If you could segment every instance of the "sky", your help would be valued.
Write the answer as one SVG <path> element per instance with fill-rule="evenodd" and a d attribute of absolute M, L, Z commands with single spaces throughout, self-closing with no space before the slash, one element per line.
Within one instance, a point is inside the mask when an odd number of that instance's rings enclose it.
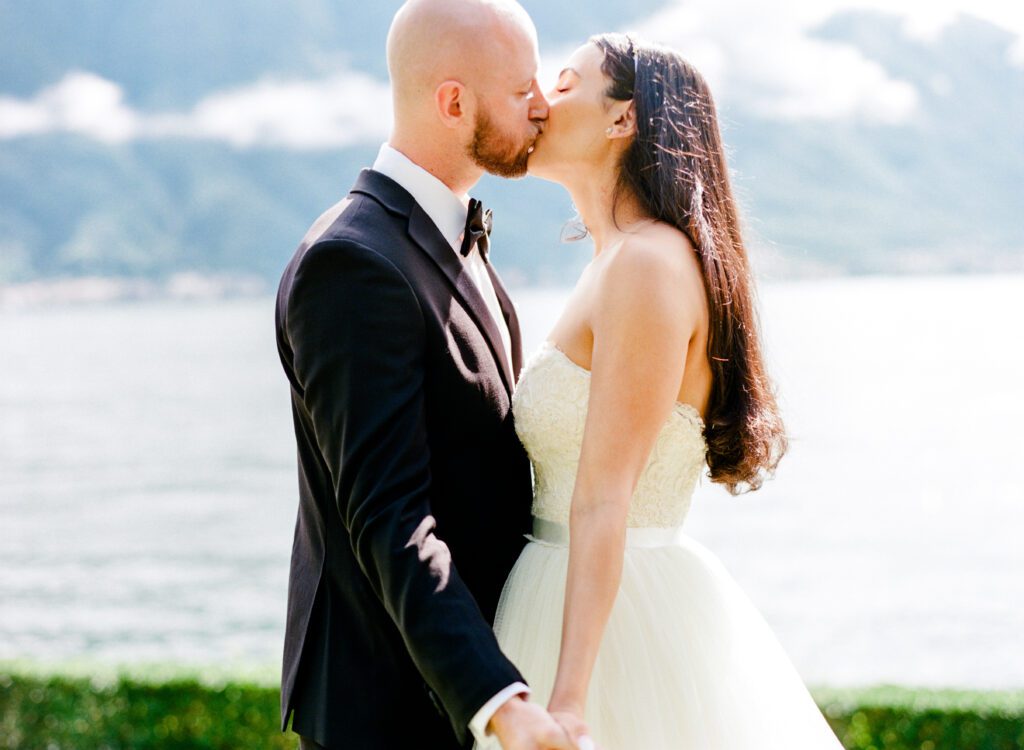
<path fill-rule="evenodd" d="M 648 39 L 678 48 L 706 76 L 717 98 L 771 119 L 860 120 L 882 124 L 900 124 L 913 115 L 920 94 L 910 82 L 899 79 L 849 45 L 815 38 L 808 32 L 834 13 L 851 10 L 880 10 L 899 16 L 906 36 L 931 44 L 940 44 L 942 31 L 964 12 L 1006 29 L 1014 36 L 1006 51 L 1007 64 L 1024 68 L 1024 2 L 1003 0 L 779 0 L 768 4 L 741 0 L 670 0 L 660 11 L 617 30 L 638 32 Z M 266 77 L 237 88 L 212 91 L 186 112 L 143 112 L 128 105 L 121 85 L 84 70 L 70 70 L 61 80 L 26 99 L 0 95 L 0 140 L 58 132 L 76 133 L 102 142 L 117 143 L 141 139 L 190 138 L 221 142 L 238 149 L 266 147 L 305 150 L 378 143 L 387 137 L 391 106 L 387 82 L 344 67 L 326 77 L 307 80 Z M 541 84 L 547 86 L 575 44 L 542 50 Z"/>

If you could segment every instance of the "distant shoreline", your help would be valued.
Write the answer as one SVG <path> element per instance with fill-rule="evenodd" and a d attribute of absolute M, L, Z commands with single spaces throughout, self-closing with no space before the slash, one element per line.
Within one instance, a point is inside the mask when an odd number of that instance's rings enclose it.
<path fill-rule="evenodd" d="M 0 283 L 0 313 L 51 308 L 88 307 L 127 302 L 196 302 L 259 298 L 272 294 L 273 286 L 267 279 L 254 275 L 206 274 L 195 272 L 181 272 L 162 279 L 93 276 L 49 278 L 23 282 Z M 812 273 L 778 274 L 769 270 L 759 275 L 759 284 L 771 286 L 778 284 L 852 281 L 874 279 L 891 279 L 912 280 L 974 278 L 1006 278 L 1024 275 L 1022 268 L 954 270 L 916 270 L 893 269 L 885 273 Z M 513 294 L 527 290 L 563 290 L 571 288 L 572 283 L 524 283 L 514 271 L 506 282 Z"/>
<path fill-rule="evenodd" d="M 266 296 L 270 291 L 270 286 L 265 279 L 252 275 L 204 274 L 193 272 L 181 272 L 162 279 L 88 276 L 55 278 L 0 285 L 0 311 L 58 306 L 99 305 L 116 302 L 165 300 L 174 301 L 210 301 L 235 298 Z"/>
<path fill-rule="evenodd" d="M 156 301 L 187 302 L 263 297 L 272 293 L 272 286 L 267 280 L 257 276 L 185 272 L 162 279 L 148 279 L 132 277 L 64 277 L 6 284 L 0 283 L 0 312 L 53 307 L 93 306 L 121 302 L 152 302 Z M 947 279 L 995 277 L 1004 278 L 1024 275 L 1024 265 L 1017 267 L 964 269 L 926 269 L 911 270 L 895 268 L 885 273 L 832 273 L 776 274 L 769 269 L 761 275 L 760 284 L 768 285 L 809 282 L 830 282 L 875 279 Z M 515 283 L 517 275 L 510 273 L 510 291 L 514 293 L 526 289 L 569 289 L 571 284 L 533 284 Z"/>

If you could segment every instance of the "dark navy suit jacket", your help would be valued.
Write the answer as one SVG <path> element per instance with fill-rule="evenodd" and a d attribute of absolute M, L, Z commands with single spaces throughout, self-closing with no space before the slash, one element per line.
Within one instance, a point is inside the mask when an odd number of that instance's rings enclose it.
<path fill-rule="evenodd" d="M 495 272 L 489 271 L 511 336 L 513 362 L 507 362 L 500 336 L 484 301 L 449 244 L 408 192 L 381 173 L 364 169 L 337 217 L 322 218 L 301 244 L 282 276 L 277 299 L 276 330 L 281 362 L 289 381 L 298 452 L 299 502 L 291 562 L 282 677 L 282 729 L 293 712 L 293 730 L 329 748 L 460 748 L 471 742 L 467 723 L 488 698 L 523 677 L 500 651 L 491 627 L 501 589 L 530 529 L 531 478 L 528 460 L 513 428 L 509 397 L 521 366 L 521 339 L 515 311 Z"/>

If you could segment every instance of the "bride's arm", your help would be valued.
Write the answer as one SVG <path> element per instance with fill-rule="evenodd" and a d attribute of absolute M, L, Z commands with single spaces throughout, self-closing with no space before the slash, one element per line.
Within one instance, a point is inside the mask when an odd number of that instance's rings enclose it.
<path fill-rule="evenodd" d="M 676 400 L 685 365 L 688 343 L 698 324 L 692 274 L 684 259 L 665 252 L 666 248 L 653 248 L 626 244 L 617 251 L 600 279 L 590 322 L 594 338 L 589 405 L 570 515 L 570 546 L 560 656 L 549 710 L 583 716 L 588 686 L 600 642 L 619 587 L 624 555 L 626 519 L 631 498 L 657 437 Z"/>

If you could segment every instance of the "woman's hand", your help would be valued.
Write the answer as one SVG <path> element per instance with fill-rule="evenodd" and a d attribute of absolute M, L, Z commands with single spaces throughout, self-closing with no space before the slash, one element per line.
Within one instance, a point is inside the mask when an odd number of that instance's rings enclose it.
<path fill-rule="evenodd" d="M 582 712 L 566 708 L 562 709 L 555 706 L 549 706 L 549 713 L 562 727 L 572 740 L 578 750 L 599 750 L 590 735 L 589 728 L 581 717 Z"/>

